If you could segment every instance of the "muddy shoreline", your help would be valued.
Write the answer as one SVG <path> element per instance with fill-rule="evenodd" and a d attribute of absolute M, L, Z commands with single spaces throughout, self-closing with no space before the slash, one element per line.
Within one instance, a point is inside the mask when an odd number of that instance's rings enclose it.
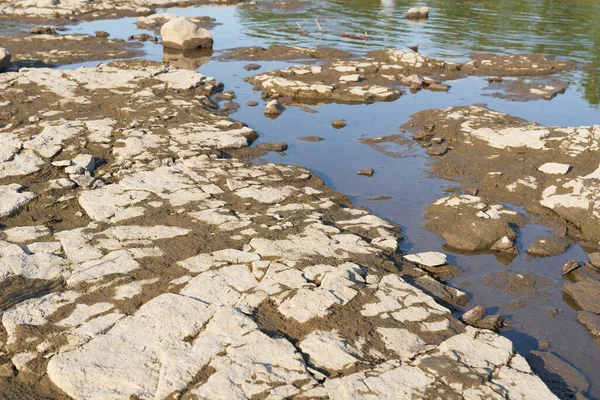
<path fill-rule="evenodd" d="M 3 263 L 23 248 L 22 264 L 9 266 L 11 294 L 5 302 L 10 311 L 0 341 L 6 344 L 3 367 L 10 390 L 59 398 L 79 397 L 111 390 L 102 371 L 82 375 L 77 369 L 123 339 L 120 335 L 145 327 L 144 318 L 165 318 L 155 307 L 181 307 L 204 321 L 203 326 L 189 326 L 177 319 L 173 333 L 154 332 L 118 346 L 124 353 L 139 340 L 175 340 L 177 351 L 201 350 L 203 341 L 218 340 L 220 325 L 234 320 L 258 341 L 236 342 L 242 348 L 288 346 L 281 361 L 289 364 L 279 376 L 265 375 L 266 386 L 246 389 L 246 394 L 263 396 L 266 390 L 281 390 L 281 396 L 338 397 L 350 386 L 363 385 L 369 375 L 417 374 L 404 387 L 414 395 L 455 394 L 506 395 L 516 383 L 547 390 L 507 342 L 501 342 L 508 360 L 495 365 L 488 378 L 477 369 L 487 356 L 465 363 L 451 354 L 470 341 L 479 349 L 478 335 L 493 341 L 505 340 L 491 333 L 466 328 L 449 313 L 464 310 L 467 295 L 443 283 L 457 273 L 452 264 L 439 268 L 410 264 L 396 251 L 402 239 L 399 228 L 355 207 L 306 169 L 282 165 L 238 163 L 267 153 L 249 146 L 259 134 L 228 116 L 233 103 L 220 82 L 160 64 L 128 60 L 61 77 L 48 70 L 22 70 L 3 82 L 2 131 L 15 133 L 9 144 L 20 142 L 5 158 L 1 184 L 14 205 L 2 222 L 4 229 L 29 226 L 4 238 Z M 462 189 L 467 192 L 484 179 L 472 171 L 497 172 L 492 165 L 466 162 L 459 143 L 437 119 L 436 109 L 408 123 L 405 129 L 416 134 L 415 126 L 426 127 L 426 149 L 438 147 L 433 172 L 446 179 L 464 178 Z M 233 351 L 210 360 L 164 359 L 162 368 L 169 368 L 173 361 L 190 363 L 184 377 L 159 388 L 159 393 L 195 398 L 213 392 L 221 380 L 238 372 L 225 365 L 246 360 L 247 353 Z M 493 202 L 507 201 L 535 211 L 533 195 L 520 193 L 519 185 L 531 188 L 532 182 L 503 172 L 508 187 L 515 182 L 516 195 L 505 196 L 493 184 L 476 186 L 477 195 L 492 201 L 476 209 L 491 218 L 503 209 Z M 267 59 L 333 58 L 338 72 L 308 79 L 310 85 L 353 80 L 341 79 L 349 65 L 348 55 L 332 52 L 321 57 L 301 48 L 284 56 L 266 55 Z M 42 60 L 53 65 L 135 55 L 137 45 L 115 43 L 116 49 L 100 47 L 95 54 L 65 53 L 62 58 Z M 397 288 L 396 279 L 420 289 L 415 293 L 426 306 L 374 306 Z M 561 237 L 596 239 L 596 234 L 583 217 L 567 212 L 560 216 L 572 225 Z M 465 247 L 471 251 L 487 250 L 506 236 L 512 242 L 500 251 L 508 253 L 516 238 L 512 225 L 523 220 L 504 222 L 495 240 Z M 319 94 L 305 98 L 274 90 L 266 99 L 278 99 L 286 106 L 330 102 Z M 123 392 L 143 397 L 153 393 L 154 368 L 148 368 L 145 377 Z M 33 324 L 19 322 L 42 297 L 50 310 Z M 583 265 L 572 275 L 574 283 L 599 279 L 591 266 Z M 317 295 L 329 275 L 338 300 L 332 305 Z M 364 141 L 385 154 L 391 154 L 383 143 L 405 144 L 399 136 Z M 355 66 L 360 82 L 379 84 L 376 70 Z M 93 171 L 70 169 L 80 155 L 94 155 Z M 199 297 L 222 308 L 234 306 L 235 312 L 204 309 L 184 298 Z M 586 383 L 552 390 L 561 397 L 588 391 Z M 482 74 L 521 76 L 523 66 L 504 71 L 482 68 Z M 535 72 L 530 69 L 525 75 L 546 75 L 557 66 L 545 68 L 543 58 L 525 60 L 543 65 Z M 316 72 L 314 65 L 291 68 L 302 79 Z M 103 264 L 123 264 L 125 269 L 86 273 Z M 298 310 L 310 296 L 325 309 Z M 554 87 L 543 93 L 526 86 L 527 96 L 547 97 Z M 457 375 L 447 375 L 447 367 L 461 365 L 468 369 Z M 100 331 L 81 334 L 95 322 L 105 324 Z M 370 102 L 374 99 L 362 93 L 350 102 Z M 415 88 L 396 75 L 394 80 L 413 92 Z M 325 247 L 314 247 L 313 240 L 333 240 Z M 420 89 L 444 82 L 420 80 Z M 74 135 L 85 135 L 87 139 L 64 145 Z M 214 296 L 222 281 L 228 296 Z M 273 279 L 279 289 L 266 288 L 265 278 Z M 332 351 L 332 360 L 319 359 L 318 353 Z M 211 133 L 206 136 L 192 126 L 199 123 Z M 474 166 L 469 172 L 456 172 L 461 165 Z M 260 63 L 261 55 L 239 59 Z M 42 224 L 48 231 L 34 232 L 32 226 Z M 582 177 L 591 171 L 571 167 Z M 549 367 L 537 361 L 535 373 Z M 49 265 L 54 275 L 39 274 Z M 179 66 L 196 69 L 193 61 Z M 378 393 L 383 396 L 389 388 L 382 385 Z M 384 307 L 374 315 L 366 309 Z M 13 347 L 16 341 L 29 343 L 23 347 Z M 43 83 L 49 78 L 58 80 L 54 85 Z M 144 229 L 151 226 L 161 228 L 150 233 Z M 158 343 L 150 352 L 164 351 Z M 441 237 L 450 228 L 438 227 Z M 32 291 L 29 301 L 20 294 Z M 572 69 L 570 64 L 561 63 L 559 68 Z M 163 180 L 156 188 L 149 181 Z M 562 221 L 547 214 L 554 224 Z M 309 246 L 295 253 L 296 246 Z M 474 65 L 459 67 L 465 72 Z M 403 367 L 392 360 L 407 362 Z"/>

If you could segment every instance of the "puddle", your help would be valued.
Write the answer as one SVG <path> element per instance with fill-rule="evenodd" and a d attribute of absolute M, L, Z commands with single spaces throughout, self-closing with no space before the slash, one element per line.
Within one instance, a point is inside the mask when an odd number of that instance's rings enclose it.
<path fill-rule="evenodd" d="M 514 102 L 489 96 L 488 83 L 484 78 L 471 77 L 452 82 L 449 93 L 421 92 L 402 96 L 397 101 L 367 105 L 347 105 L 331 104 L 311 107 L 318 113 L 309 113 L 297 107 L 290 107 L 275 120 L 264 118 L 264 100 L 242 78 L 257 73 L 244 71 L 244 61 L 222 62 L 206 59 L 201 62 L 198 71 L 222 81 L 228 90 L 234 90 L 241 108 L 232 117 L 248 124 L 260 134 L 259 142 L 282 141 L 290 145 L 285 155 L 271 153 L 263 158 L 268 161 L 302 165 L 312 170 L 336 190 L 350 196 L 354 202 L 402 226 L 405 237 L 401 250 L 413 252 L 442 250 L 444 240 L 423 229 L 423 208 L 443 195 L 452 182 L 433 178 L 428 173 L 430 159 L 418 145 L 406 146 L 394 142 L 392 149 L 403 157 L 389 157 L 359 140 L 401 133 L 397 128 L 416 112 L 427 109 L 483 103 L 492 109 L 548 125 L 574 126 L 600 124 L 600 71 L 592 67 L 569 74 L 570 85 L 565 93 L 549 101 Z M 353 1 L 334 0 L 314 2 L 303 8 L 283 11 L 246 7 L 212 6 L 167 10 L 181 16 L 211 16 L 221 24 L 212 29 L 216 51 L 241 46 L 277 44 L 330 47 L 361 53 L 387 46 L 402 48 L 419 43 L 422 54 L 453 60 L 464 60 L 472 50 L 506 53 L 537 52 L 600 65 L 600 37 L 590 29 L 589 15 L 600 15 L 600 3 L 596 1 L 560 4 L 547 0 L 525 5 L 515 0 L 499 3 L 465 4 L 458 8 L 454 2 L 428 1 L 432 16 L 426 24 L 404 21 L 403 14 L 410 3 L 406 1 Z M 596 369 L 600 362 L 600 349 L 584 326 L 577 322 L 576 313 L 563 299 L 560 267 L 570 259 L 587 260 L 587 254 L 576 244 L 560 256 L 538 259 L 526 255 L 524 249 L 538 237 L 549 234 L 545 226 L 530 224 L 521 229 L 517 242 L 521 252 L 506 266 L 491 254 L 469 255 L 450 253 L 450 259 L 465 271 L 449 282 L 471 296 L 469 306 L 482 305 L 509 318 L 511 326 L 500 333 L 512 339 L 522 355 L 538 348 L 540 342 L 548 342 L 552 351 L 581 370 L 591 383 L 590 395 L 600 398 L 600 377 Z M 487 275 L 505 271 L 528 271 L 556 282 L 545 295 L 527 299 L 515 308 L 515 297 L 495 287 L 484 284 Z M 68 28 L 68 33 L 92 33 L 97 30 L 108 31 L 113 38 L 126 39 L 133 34 L 153 32 L 136 28 L 134 17 L 116 20 L 85 22 Z M 147 59 L 163 60 L 162 46 L 144 43 Z M 290 66 L 285 62 L 260 62 L 261 72 Z M 365 34 L 370 38 L 367 42 L 340 37 L 341 33 Z M 375 168 L 374 177 L 357 176 L 360 168 Z M 346 119 L 347 126 L 336 130 L 330 124 L 335 119 Z M 320 136 L 324 141 L 310 142 L 297 139 L 303 136 Z M 392 196 L 382 201 L 368 200 L 378 196 Z M 61 68 L 95 65 L 96 61 Z M 248 101 L 258 101 L 258 107 L 245 106 Z M 316 18 L 324 31 L 317 27 Z"/>

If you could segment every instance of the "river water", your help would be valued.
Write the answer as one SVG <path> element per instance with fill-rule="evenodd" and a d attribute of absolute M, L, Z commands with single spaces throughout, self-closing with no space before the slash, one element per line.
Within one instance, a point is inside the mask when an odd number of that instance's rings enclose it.
<path fill-rule="evenodd" d="M 600 0 L 562 1 L 548 0 L 461 1 L 424 0 L 432 14 L 427 22 L 410 22 L 403 18 L 406 9 L 416 4 L 403 0 L 331 0 L 299 3 L 296 8 L 213 6 L 166 10 L 184 16 L 212 16 L 220 23 L 212 31 L 216 51 L 233 47 L 278 44 L 337 48 L 359 53 L 385 47 L 403 48 L 419 43 L 421 54 L 451 60 L 465 60 L 472 51 L 503 53 L 537 52 L 577 61 L 583 67 L 568 76 L 571 83 L 566 93 L 550 101 L 513 102 L 486 95 L 484 78 L 472 77 L 452 82 L 449 93 L 421 92 L 402 96 L 395 102 L 364 105 L 331 104 L 312 107 L 317 113 L 310 113 L 300 108 L 290 107 L 276 120 L 264 118 L 263 107 L 246 107 L 245 102 L 253 100 L 263 104 L 259 95 L 242 79 L 250 74 L 242 68 L 247 62 L 219 62 L 209 56 L 199 60 L 198 72 L 215 77 L 236 93 L 241 108 L 231 117 L 245 122 L 261 135 L 259 141 L 284 141 L 290 145 L 285 155 L 270 153 L 263 160 L 302 165 L 314 171 L 336 190 L 350 196 L 354 202 L 401 226 L 406 239 L 402 244 L 403 251 L 444 251 L 464 272 L 450 283 L 471 295 L 469 306 L 480 304 L 509 318 L 511 327 L 502 330 L 501 334 L 513 340 L 519 352 L 525 355 L 543 342 L 549 344 L 549 350 L 580 370 L 591 383 L 590 396 L 600 399 L 600 344 L 595 343 L 586 328 L 576 321 L 576 311 L 563 300 L 560 267 L 570 259 L 587 260 L 587 255 L 580 246 L 574 245 L 563 255 L 541 259 L 529 258 L 523 251 L 507 266 L 489 254 L 469 255 L 455 254 L 443 248 L 444 240 L 422 228 L 424 206 L 445 195 L 453 183 L 430 176 L 428 157 L 419 146 L 398 147 L 399 157 L 387 156 L 361 143 L 358 139 L 399 133 L 398 127 L 414 113 L 425 109 L 484 103 L 493 109 L 548 125 L 572 126 L 600 124 Z M 507 271 L 529 271 L 556 282 L 543 295 L 527 299 L 522 307 L 514 308 L 515 297 L 483 283 L 489 273 Z M 123 18 L 118 20 L 83 22 L 68 29 L 75 33 L 92 33 L 97 30 L 108 31 L 112 37 L 125 39 L 135 33 L 150 32 L 136 29 L 135 18 Z M 547 234 L 547 227 L 531 223 L 522 228 L 517 239 L 522 251 L 539 236 Z M 149 43 L 143 45 L 149 59 L 162 60 L 162 46 Z M 262 72 L 290 65 L 283 62 L 260 62 Z M 355 172 L 361 168 L 376 168 L 373 178 L 359 177 Z M 335 119 L 346 119 L 347 127 L 340 130 L 333 129 L 329 123 Z M 341 38 L 340 33 L 368 35 L 369 41 Z M 324 137 L 322 142 L 302 142 L 296 137 L 309 135 Z M 380 195 L 393 196 L 388 201 L 372 201 L 368 199 Z M 62 67 L 73 68 L 95 62 Z"/>

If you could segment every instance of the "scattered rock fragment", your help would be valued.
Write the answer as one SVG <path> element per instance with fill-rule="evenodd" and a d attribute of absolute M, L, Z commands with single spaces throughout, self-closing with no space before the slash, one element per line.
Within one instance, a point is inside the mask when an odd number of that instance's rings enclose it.
<path fill-rule="evenodd" d="M 12 184 L 4 185 L 0 185 L 0 217 L 4 217 L 15 213 L 23 206 L 32 200 L 36 197 L 35 193 L 29 192 L 23 192 L 24 186 L 14 183 Z"/>
<path fill-rule="evenodd" d="M 558 175 L 563 175 L 567 173 L 570 169 L 571 168 L 569 164 L 565 164 L 550 162 L 551 163 L 546 163 L 540 166 L 538 169 L 540 171 L 547 174 Z"/>
<path fill-rule="evenodd" d="M 159 41 L 158 37 L 144 33 L 139 33 L 141 34 L 137 34 L 129 36 L 128 39 L 130 41 L 136 41 L 145 42 L 149 41 L 154 43 L 158 43 Z"/>
<path fill-rule="evenodd" d="M 104 31 L 95 31 L 95 36 L 98 38 L 107 38 L 111 35 L 108 32 Z"/>
<path fill-rule="evenodd" d="M 344 120 L 335 120 L 331 122 L 332 127 L 337 128 L 335 129 L 340 129 L 345 127 L 346 125 L 346 121 Z"/>
<path fill-rule="evenodd" d="M 288 147 L 287 143 L 281 142 L 271 142 L 269 143 L 260 143 L 256 145 L 257 148 L 268 151 L 281 152 L 285 152 L 288 148 Z"/>
<path fill-rule="evenodd" d="M 559 255 L 563 253 L 567 250 L 570 245 L 568 239 L 560 237 L 550 236 L 545 237 L 541 237 L 535 240 L 526 250 L 528 254 L 538 257 L 547 257 L 552 256 Z"/>
<path fill-rule="evenodd" d="M 374 169 L 370 168 L 363 168 L 365 169 L 361 169 L 358 171 L 358 175 L 366 176 L 371 177 L 374 175 Z"/>
<path fill-rule="evenodd" d="M 94 171 L 96 163 L 96 161 L 93 155 L 87 154 L 79 154 L 72 160 L 72 164 L 85 170 L 90 173 Z"/>
<path fill-rule="evenodd" d="M 249 101 L 245 104 L 250 107 L 254 107 L 258 106 L 258 102 L 254 101 Z"/>
<path fill-rule="evenodd" d="M 264 112 L 264 114 L 271 117 L 276 117 L 280 115 L 286 109 L 279 102 L 278 100 L 274 99 L 267 103 Z"/>
<path fill-rule="evenodd" d="M 466 312 L 461 316 L 461 320 L 467 324 L 472 326 L 476 326 L 476 325 L 483 317 L 485 313 L 485 307 L 481 306 L 476 306 Z"/>
<path fill-rule="evenodd" d="M 565 275 L 573 271 L 578 268 L 579 268 L 580 264 L 577 260 L 571 260 L 569 261 L 568 261 L 562 266 L 561 271 L 563 275 Z"/>
<path fill-rule="evenodd" d="M 202 48 L 212 48 L 213 44 L 213 40 L 209 31 L 199 26 L 187 18 L 178 17 L 170 20 L 163 25 L 161 29 L 162 42 L 164 47 L 183 50 L 188 50 Z"/>
<path fill-rule="evenodd" d="M 436 267 L 440 266 L 445 265 L 447 261 L 447 257 L 445 254 L 437 252 L 424 252 L 422 253 L 412 254 L 408 255 L 404 255 L 404 258 L 409 261 L 422 265 L 429 267 Z"/>
<path fill-rule="evenodd" d="M 405 15 L 405 18 L 408 19 L 415 20 L 419 20 L 428 19 L 429 15 L 429 11 L 428 7 L 414 7 L 409 9 Z"/>

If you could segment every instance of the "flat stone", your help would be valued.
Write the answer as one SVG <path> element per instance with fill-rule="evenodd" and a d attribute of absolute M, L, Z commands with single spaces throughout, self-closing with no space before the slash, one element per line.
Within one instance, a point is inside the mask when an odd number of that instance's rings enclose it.
<path fill-rule="evenodd" d="M 570 245 L 568 239 L 551 236 L 546 237 L 541 237 L 535 240 L 526 250 L 527 253 L 538 257 L 547 257 L 552 256 L 559 255 L 565 252 Z"/>
<path fill-rule="evenodd" d="M 552 353 L 544 351 L 537 351 L 533 350 L 528 354 L 527 359 L 533 371 L 545 381 L 553 391 L 562 398 L 566 398 L 574 396 L 577 392 L 587 392 L 590 386 L 587 380 L 582 373 L 568 363 L 562 360 Z"/>
<path fill-rule="evenodd" d="M 301 351 L 309 356 L 308 362 L 318 367 L 333 370 L 342 370 L 358 362 L 359 352 L 347 343 L 340 335 L 335 332 L 314 331 L 305 338 L 299 345 Z"/>
<path fill-rule="evenodd" d="M 335 129 L 340 129 L 345 127 L 346 125 L 346 121 L 344 120 L 335 120 L 331 122 L 332 127 L 337 128 Z"/>
<path fill-rule="evenodd" d="M 7 185 L 0 185 L 0 217 L 3 217 L 15 214 L 20 208 L 35 198 L 35 194 L 31 192 L 22 192 L 24 186 L 17 184 L 11 184 Z"/>
<path fill-rule="evenodd" d="M 588 328 L 593 336 L 600 336 L 600 315 L 596 314 L 586 311 L 578 311 L 577 316 L 578 320 Z"/>
<path fill-rule="evenodd" d="M 50 230 L 44 226 L 28 226 L 24 227 L 17 227 L 8 229 L 4 231 L 7 240 L 14 243 L 22 243 L 35 240 L 46 235 L 50 234 Z"/>
<path fill-rule="evenodd" d="M 447 257 L 445 254 L 437 252 L 423 252 L 425 253 L 420 253 L 408 255 L 405 255 L 404 258 L 409 261 L 429 267 L 435 267 L 445 265 L 447 261 Z"/>
<path fill-rule="evenodd" d="M 568 282 L 563 285 L 563 291 L 572 298 L 577 305 L 582 309 L 596 314 L 600 314 L 600 282 L 589 279 L 585 279 L 576 283 Z"/>
<path fill-rule="evenodd" d="M 257 148 L 269 151 L 280 152 L 285 152 L 288 148 L 288 147 L 287 143 L 281 142 L 271 142 L 269 143 L 260 143 L 256 146 Z"/>
<path fill-rule="evenodd" d="M 570 169 L 572 167 L 568 164 L 564 164 L 558 163 L 549 162 L 551 163 L 546 163 L 542 165 L 538 168 L 538 170 L 546 174 L 557 175 L 563 175 L 567 173 Z"/>

